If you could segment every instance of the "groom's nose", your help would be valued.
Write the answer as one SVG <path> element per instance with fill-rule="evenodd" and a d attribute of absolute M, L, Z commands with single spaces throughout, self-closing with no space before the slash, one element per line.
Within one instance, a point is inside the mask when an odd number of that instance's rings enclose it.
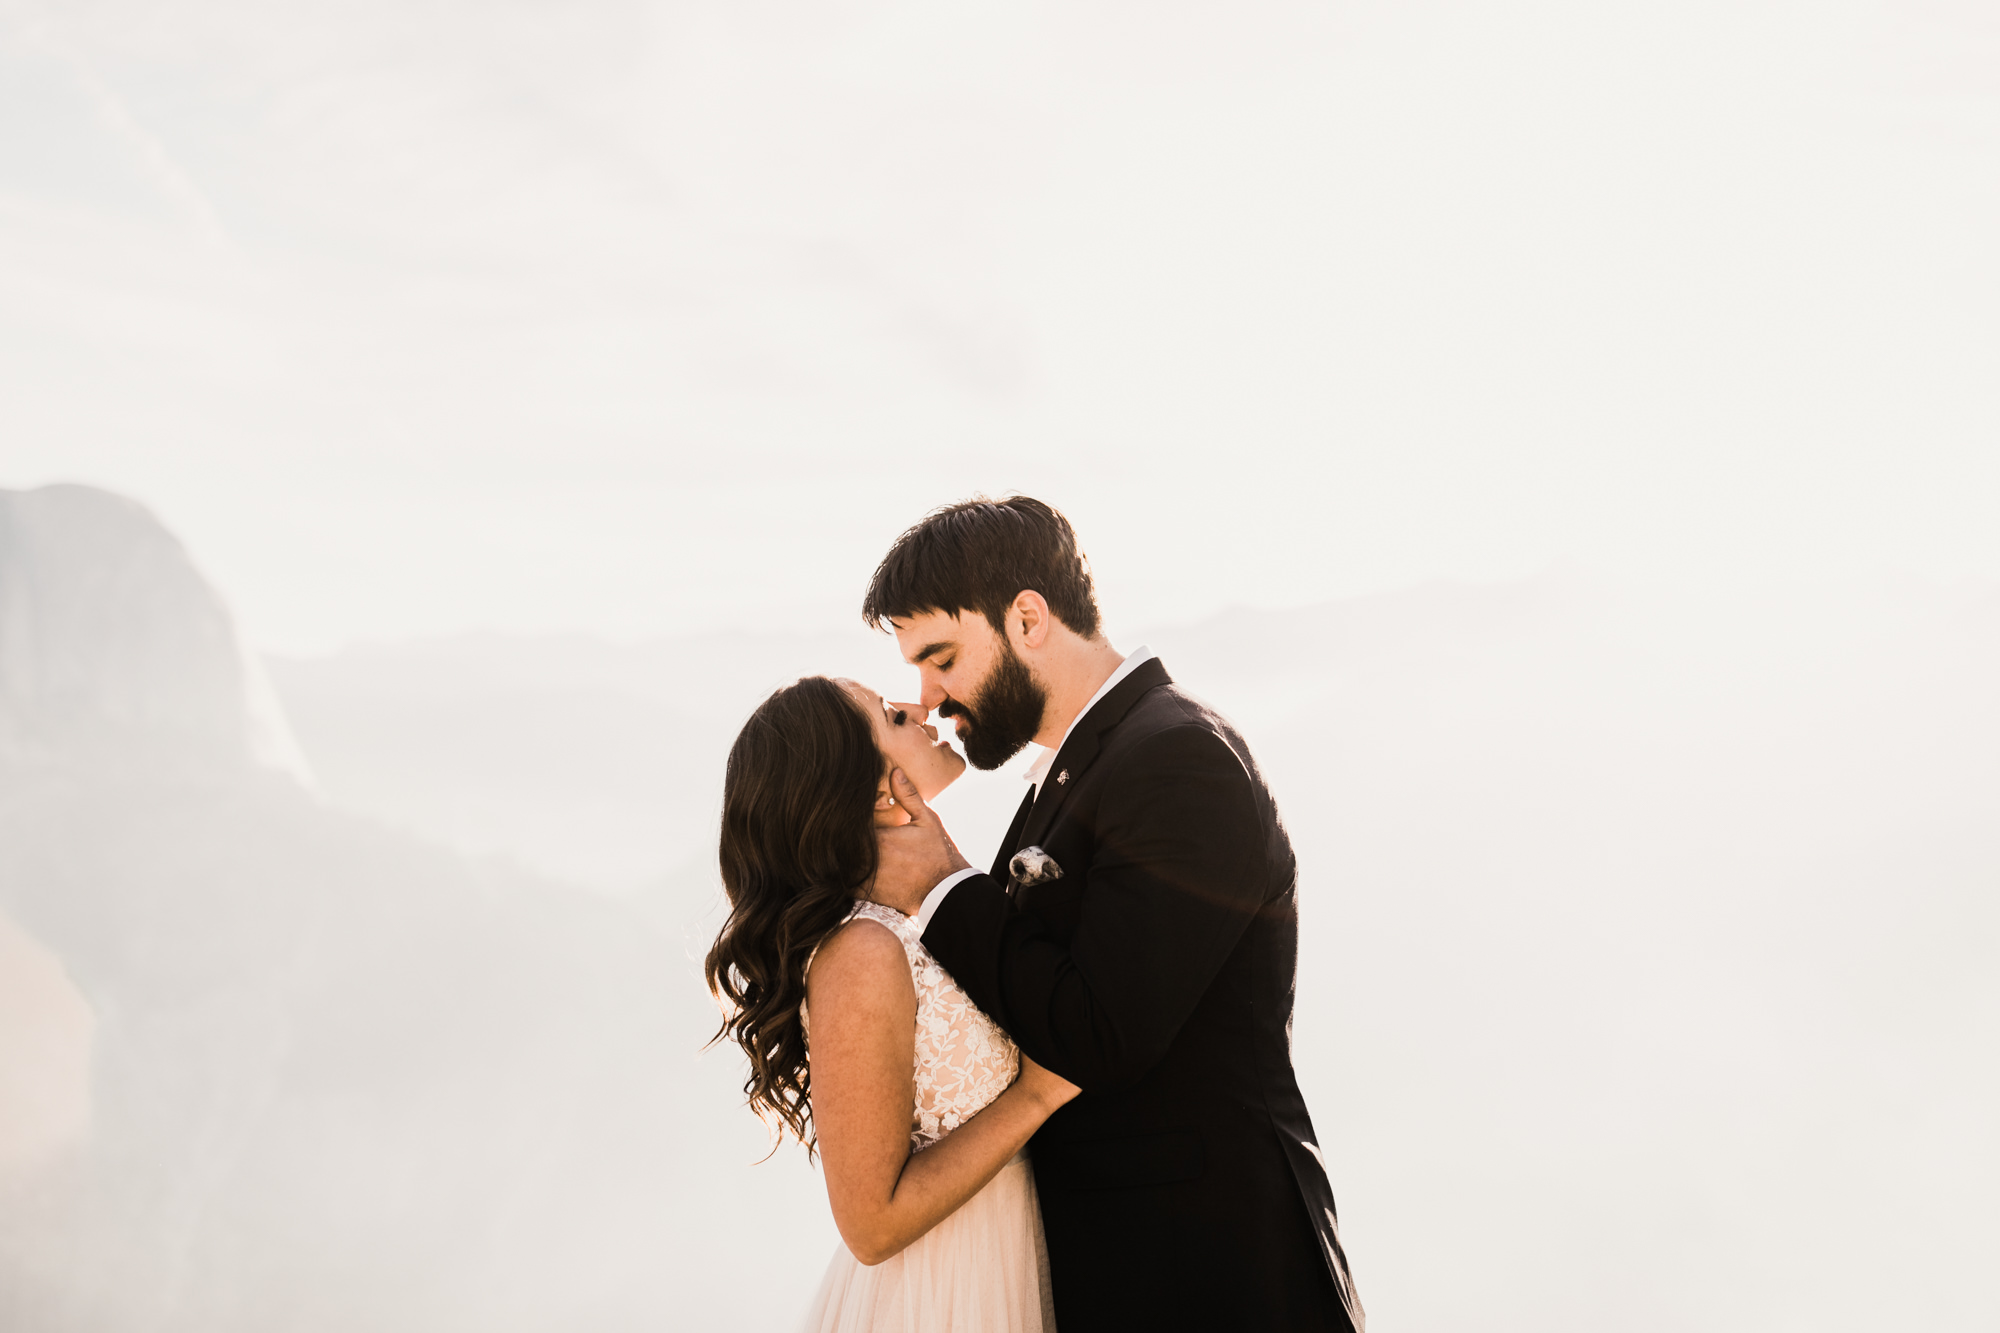
<path fill-rule="evenodd" d="M 926 671 L 921 678 L 921 707 L 927 714 L 938 707 L 950 697 L 941 684 Z"/>

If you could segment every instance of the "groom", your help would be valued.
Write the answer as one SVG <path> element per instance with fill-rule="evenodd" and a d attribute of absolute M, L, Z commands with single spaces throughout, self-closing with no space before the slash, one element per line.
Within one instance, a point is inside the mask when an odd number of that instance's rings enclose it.
<path fill-rule="evenodd" d="M 914 822 L 878 832 L 881 863 L 870 896 L 917 919 L 926 947 L 1028 1054 L 1085 1091 L 1046 1122 L 1030 1148 L 1043 1214 L 1059 1326 L 1066 1330 L 1363 1330 L 1363 1314 L 1339 1239 L 1331 1190 L 1289 1056 L 1297 939 L 1296 866 L 1283 824 L 1247 745 L 1227 721 L 1180 689 L 1146 648 L 1122 657 L 1101 634 L 1091 575 L 1067 519 L 1045 503 L 1019 497 L 958 504 L 935 512 L 899 538 L 873 577 L 862 611 L 871 626 L 890 629 L 922 679 L 922 705 L 952 719 L 969 762 L 995 769 L 1032 741 L 1048 747 L 989 873 L 973 870 L 900 772 L 896 787 Z"/>

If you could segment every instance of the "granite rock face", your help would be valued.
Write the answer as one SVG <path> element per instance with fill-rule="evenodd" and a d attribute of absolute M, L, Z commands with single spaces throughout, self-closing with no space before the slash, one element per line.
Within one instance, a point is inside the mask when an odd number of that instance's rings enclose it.
<path fill-rule="evenodd" d="M 83 485 L 55 485 L 28 491 L 0 491 L 0 741 L 29 752 L 120 764 L 138 762 L 203 767 L 254 764 L 302 771 L 280 714 L 270 704 L 258 668 L 243 650 L 228 608 L 195 567 L 181 543 L 139 503 Z"/>
<path fill-rule="evenodd" d="M 51 959 L 88 1012 L 63 1050 L 74 1113 L 0 1169 L 0 1329 L 55 1333 L 261 1333 L 273 1329 L 398 1333 L 670 1326 L 669 1311 L 721 1327 L 679 1228 L 697 1223 L 676 1200 L 721 1195 L 713 1154 L 753 1162 L 764 1139 L 733 1095 L 730 1064 L 690 1065 L 715 1023 L 687 947 L 621 905 L 491 861 L 479 863 L 331 804 L 285 761 L 283 717 L 259 702 L 259 667 L 242 651 L 230 613 L 174 537 L 138 504 L 82 486 L 0 493 L 0 917 L 16 958 Z M 46 1020 L 6 1049 L 46 1048 L 61 1034 Z"/>

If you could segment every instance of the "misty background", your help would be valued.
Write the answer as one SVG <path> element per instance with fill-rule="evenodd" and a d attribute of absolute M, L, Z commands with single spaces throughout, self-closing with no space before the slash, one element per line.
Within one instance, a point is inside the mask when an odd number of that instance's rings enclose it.
<path fill-rule="evenodd" d="M 1296 1054 L 1372 1324 L 1389 1329 L 1992 1328 L 2000 1125 L 2000 198 L 2000 18 L 1974 3 L 1131 5 L 240 3 L 0 2 L 0 1328 L 54 1332 L 788 1327 L 837 1244 L 817 1173 L 746 1113 L 697 966 L 721 915 L 711 848 L 723 751 L 759 696 L 800 672 L 849 673 L 903 697 L 913 676 L 855 614 L 874 561 L 928 507 L 978 491 L 1037 493 L 1076 520 L 1119 647 L 1146 644 L 1244 729 L 1289 821 L 1304 876 Z M 976 860 L 1019 801 L 1018 768 L 965 778 L 938 806 Z"/>

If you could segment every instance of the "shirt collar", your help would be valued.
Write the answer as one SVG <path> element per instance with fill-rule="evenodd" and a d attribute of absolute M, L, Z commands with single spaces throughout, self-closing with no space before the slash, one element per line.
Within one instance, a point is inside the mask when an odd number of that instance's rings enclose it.
<path fill-rule="evenodd" d="M 1131 652 L 1077 714 L 1056 747 L 1044 749 L 1023 776 L 1032 784 L 1037 797 L 1044 781 L 1057 756 L 1075 728 L 1096 704 L 1135 669 L 1155 656 L 1148 646 L 1141 645 Z"/>

